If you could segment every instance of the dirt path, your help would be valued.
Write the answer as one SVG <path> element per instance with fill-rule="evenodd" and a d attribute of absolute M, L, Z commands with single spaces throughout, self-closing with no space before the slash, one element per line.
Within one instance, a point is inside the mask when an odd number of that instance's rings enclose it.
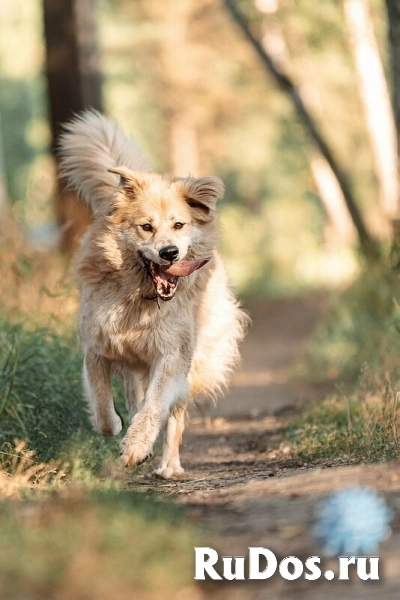
<path fill-rule="evenodd" d="M 295 367 L 305 349 L 307 340 L 316 320 L 324 309 L 323 298 L 255 304 L 251 310 L 253 326 L 243 346 L 243 368 L 234 378 L 230 393 L 208 416 L 201 411 L 194 414 L 185 434 L 181 460 L 187 471 L 182 480 L 167 482 L 150 480 L 144 475 L 138 477 L 132 487 L 171 494 L 188 508 L 189 517 L 206 528 L 205 540 L 200 544 L 218 548 L 220 556 L 247 555 L 247 546 L 262 546 L 270 549 L 280 558 L 291 555 L 305 559 L 309 556 L 321 554 L 311 538 L 310 528 L 317 504 L 324 495 L 346 485 L 355 484 L 378 487 L 392 504 L 400 491 L 400 469 L 398 464 L 366 465 L 316 468 L 290 456 L 290 449 L 282 442 L 283 410 L 292 407 L 299 407 L 309 400 L 324 395 L 325 388 L 303 384 L 295 376 Z M 384 579 L 378 582 L 346 582 L 321 580 L 313 582 L 303 580 L 285 581 L 278 576 L 264 582 L 208 585 L 206 594 L 213 598 L 290 599 L 334 599 L 340 593 L 351 599 L 385 598 L 398 600 L 400 593 L 400 518 L 395 518 L 391 539 L 383 545 L 380 554 Z M 192 590 L 180 600 L 196 600 L 204 597 L 201 585 Z M 337 560 L 323 565 L 335 571 Z"/>

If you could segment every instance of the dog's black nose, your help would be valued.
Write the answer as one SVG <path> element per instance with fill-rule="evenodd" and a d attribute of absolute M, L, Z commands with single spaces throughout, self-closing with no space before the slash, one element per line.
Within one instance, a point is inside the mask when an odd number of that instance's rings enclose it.
<path fill-rule="evenodd" d="M 159 251 L 159 255 L 161 259 L 166 260 L 171 262 L 175 260 L 178 256 L 179 254 L 179 248 L 173 245 L 170 245 L 163 248 Z"/>

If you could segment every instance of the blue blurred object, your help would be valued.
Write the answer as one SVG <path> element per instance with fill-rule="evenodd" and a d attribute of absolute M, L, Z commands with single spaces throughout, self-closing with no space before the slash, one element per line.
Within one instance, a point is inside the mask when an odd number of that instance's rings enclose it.
<path fill-rule="evenodd" d="M 317 542 L 322 548 L 325 555 L 330 556 L 357 556 L 368 555 L 377 551 L 379 544 L 390 536 L 390 523 L 393 516 L 393 511 L 387 507 L 383 498 L 373 490 L 360 487 L 348 487 L 328 497 L 320 504 L 314 524 L 313 533 Z"/>

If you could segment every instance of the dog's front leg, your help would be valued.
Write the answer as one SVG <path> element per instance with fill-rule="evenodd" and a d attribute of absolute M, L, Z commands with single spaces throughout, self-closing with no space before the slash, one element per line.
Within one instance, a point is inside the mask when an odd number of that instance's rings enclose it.
<path fill-rule="evenodd" d="M 121 444 L 121 459 L 125 467 L 140 464 L 152 455 L 153 445 L 169 414 L 170 406 L 187 395 L 187 385 L 186 378 L 182 375 L 177 378 L 176 374 L 172 376 L 171 371 L 163 361 L 152 372 L 148 388 L 144 399 L 133 419 Z"/>
<path fill-rule="evenodd" d="M 163 452 L 160 467 L 154 471 L 155 475 L 164 479 L 169 479 L 173 477 L 182 475 L 184 472 L 180 462 L 179 450 L 182 440 L 182 436 L 184 429 L 184 422 L 186 409 L 186 405 L 182 404 L 171 409 L 171 414 L 169 415 L 164 436 L 164 441 Z"/>
<path fill-rule="evenodd" d="M 129 413 L 129 422 L 131 423 L 133 418 L 136 413 L 138 407 L 144 398 L 144 389 L 143 382 L 146 374 L 138 369 L 132 369 L 126 368 L 123 374 L 124 387 L 125 393 L 126 403 Z"/>
<path fill-rule="evenodd" d="M 121 431 L 123 424 L 120 415 L 116 412 L 112 395 L 111 386 L 111 362 L 106 358 L 88 350 L 85 356 L 83 371 L 83 379 L 90 417 L 91 422 L 95 429 L 102 435 L 107 436 L 116 435 Z"/>

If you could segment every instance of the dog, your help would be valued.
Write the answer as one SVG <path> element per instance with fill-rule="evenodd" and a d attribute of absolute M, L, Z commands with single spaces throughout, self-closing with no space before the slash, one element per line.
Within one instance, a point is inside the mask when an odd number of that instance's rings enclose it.
<path fill-rule="evenodd" d="M 224 196 L 224 184 L 218 177 L 170 177 L 153 172 L 135 142 L 128 140 L 118 125 L 96 111 L 86 111 L 65 125 L 59 144 L 60 175 L 92 208 L 92 221 L 81 241 L 76 268 L 81 301 L 78 329 L 80 344 L 84 354 L 83 381 L 91 423 L 99 433 L 106 436 L 119 434 L 124 426 L 114 404 L 111 388 L 111 377 L 117 374 L 123 381 L 130 423 L 119 449 L 123 466 L 139 465 L 152 456 L 152 448 L 161 430 L 165 427 L 163 451 L 160 466 L 154 473 L 163 478 L 179 477 L 183 473 L 179 453 L 187 406 L 199 394 L 214 398 L 226 387 L 229 374 L 239 361 L 238 345 L 244 336 L 248 319 L 228 285 L 223 263 L 216 249 L 218 238 L 217 200 Z"/>

